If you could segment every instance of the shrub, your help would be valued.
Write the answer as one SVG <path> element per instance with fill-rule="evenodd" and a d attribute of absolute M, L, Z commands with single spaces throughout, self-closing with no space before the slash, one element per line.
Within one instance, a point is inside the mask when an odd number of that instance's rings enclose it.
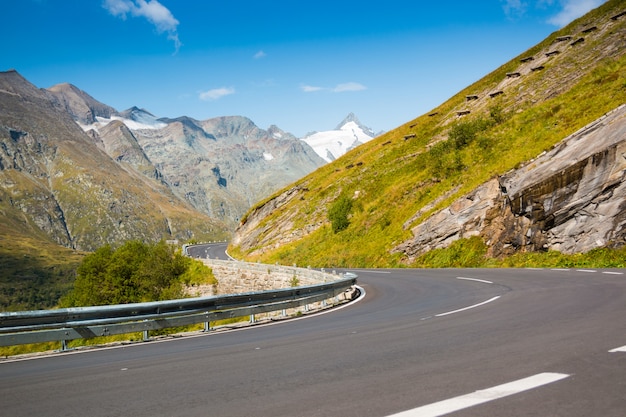
<path fill-rule="evenodd" d="M 353 200 L 344 194 L 343 194 L 335 200 L 331 206 L 328 211 L 328 217 L 331 222 L 333 232 L 336 233 L 346 229 L 350 223 L 348 217 L 352 209 Z"/>
<path fill-rule="evenodd" d="M 155 244 L 146 244 L 139 241 L 129 241 L 115 251 L 107 245 L 86 256 L 77 269 L 77 277 L 72 290 L 61 302 L 64 307 L 118 304 L 163 300 L 183 297 L 183 282 L 197 282 L 197 273 L 209 273 L 208 269 L 190 270 L 193 260 L 184 256 L 173 247 L 162 241 Z"/>

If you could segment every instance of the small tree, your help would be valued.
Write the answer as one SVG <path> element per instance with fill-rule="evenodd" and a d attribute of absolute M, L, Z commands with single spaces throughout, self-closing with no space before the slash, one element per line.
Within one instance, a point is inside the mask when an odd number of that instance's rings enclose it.
<path fill-rule="evenodd" d="M 183 255 L 173 247 L 162 241 L 155 244 L 148 244 L 138 241 L 130 241 L 114 251 L 107 245 L 86 256 L 77 270 L 77 275 L 73 290 L 62 301 L 63 306 L 69 307 L 78 306 L 118 304 L 169 299 L 183 297 L 183 281 L 193 279 L 188 274 L 193 261 Z"/>
<path fill-rule="evenodd" d="M 328 217 L 331 222 L 333 232 L 337 233 L 347 228 L 350 223 L 348 217 L 351 211 L 353 202 L 351 198 L 343 194 L 335 200 L 331 206 L 328 211 Z"/>

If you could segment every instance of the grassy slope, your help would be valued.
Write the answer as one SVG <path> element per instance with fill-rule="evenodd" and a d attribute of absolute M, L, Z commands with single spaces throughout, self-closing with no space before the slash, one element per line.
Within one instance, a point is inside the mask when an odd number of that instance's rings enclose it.
<path fill-rule="evenodd" d="M 393 247 L 411 236 L 408 226 L 415 225 L 426 217 L 413 218 L 411 224 L 403 225 L 419 210 L 432 213 L 496 175 L 502 174 L 548 149 L 568 135 L 623 103 L 626 96 L 626 58 L 621 51 L 599 61 L 593 59 L 604 46 L 602 39 L 589 35 L 576 53 L 564 54 L 557 59 L 546 61 L 544 70 L 528 73 L 513 87 L 504 87 L 505 93 L 472 108 L 472 114 L 459 120 L 465 122 L 479 118 L 491 120 L 490 113 L 495 111 L 500 122 L 481 132 L 476 140 L 462 149 L 452 151 L 433 144 L 447 137 L 447 131 L 456 121 L 456 113 L 468 106 L 466 95 L 479 94 L 483 97 L 503 84 L 507 73 L 519 70 L 521 58 L 534 55 L 539 56 L 552 47 L 557 36 L 579 32 L 589 21 L 612 25 L 606 36 L 617 36 L 623 50 L 625 19 L 610 22 L 609 17 L 621 11 L 623 2 L 611 1 L 568 26 L 459 93 L 428 114 L 422 116 L 362 146 L 298 182 L 306 191 L 264 220 L 263 224 L 276 223 L 287 217 L 298 219 L 294 229 L 322 222 L 326 224 L 302 239 L 255 256 L 238 248 L 231 248 L 232 253 L 269 262 L 317 266 L 358 267 L 375 266 L 380 267 L 402 265 L 400 255 L 389 252 Z M 335 198 L 342 193 L 355 197 L 350 226 L 340 233 L 333 233 L 327 219 L 327 209 Z M 404 136 L 413 134 L 412 138 L 405 140 Z"/>
<path fill-rule="evenodd" d="M 55 307 L 59 298 L 70 290 L 74 280 L 76 268 L 82 258 L 82 253 L 62 247 L 42 236 L 21 233 L 8 222 L 0 224 L 0 291 L 0 311 L 15 311 L 33 309 L 43 309 Z"/>

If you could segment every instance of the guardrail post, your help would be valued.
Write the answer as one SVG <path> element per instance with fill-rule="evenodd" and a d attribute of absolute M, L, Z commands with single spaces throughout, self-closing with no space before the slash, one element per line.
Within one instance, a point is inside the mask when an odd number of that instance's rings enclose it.
<path fill-rule="evenodd" d="M 204 332 L 209 332 L 211 330 L 210 325 L 210 321 L 208 320 L 204 322 Z M 208 313 L 208 311 L 204 314 L 206 314 L 208 318 L 209 311 Z"/>
<path fill-rule="evenodd" d="M 147 329 L 143 331 L 143 340 L 144 342 L 149 340 L 149 330 Z M 144 320 L 144 322 L 147 322 L 147 320 Z"/>
<path fill-rule="evenodd" d="M 254 314 L 251 314 L 250 317 L 250 323 L 253 324 L 255 323 L 255 318 Z"/>
<path fill-rule="evenodd" d="M 67 344 L 67 340 L 62 340 L 61 343 L 61 351 L 64 352 L 68 350 Z"/>

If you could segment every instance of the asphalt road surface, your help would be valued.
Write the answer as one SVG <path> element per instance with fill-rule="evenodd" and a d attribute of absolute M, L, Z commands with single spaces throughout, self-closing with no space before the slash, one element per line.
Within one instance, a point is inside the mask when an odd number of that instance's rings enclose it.
<path fill-rule="evenodd" d="M 229 260 L 229 258 L 225 251 L 227 246 L 227 243 L 220 243 L 216 244 L 206 244 L 190 246 L 187 249 L 187 253 L 190 257 L 197 258 L 205 258 L 225 260 Z"/>
<path fill-rule="evenodd" d="M 446 269 L 442 270 L 406 270 L 354 270 L 366 295 L 353 305 L 325 314 L 242 330 L 74 353 L 62 353 L 35 359 L 0 363 L 0 413 L 5 416 L 390 416 L 399 412 L 401 416 L 533 416 L 626 416 L 626 276 L 623 270 Z"/>

